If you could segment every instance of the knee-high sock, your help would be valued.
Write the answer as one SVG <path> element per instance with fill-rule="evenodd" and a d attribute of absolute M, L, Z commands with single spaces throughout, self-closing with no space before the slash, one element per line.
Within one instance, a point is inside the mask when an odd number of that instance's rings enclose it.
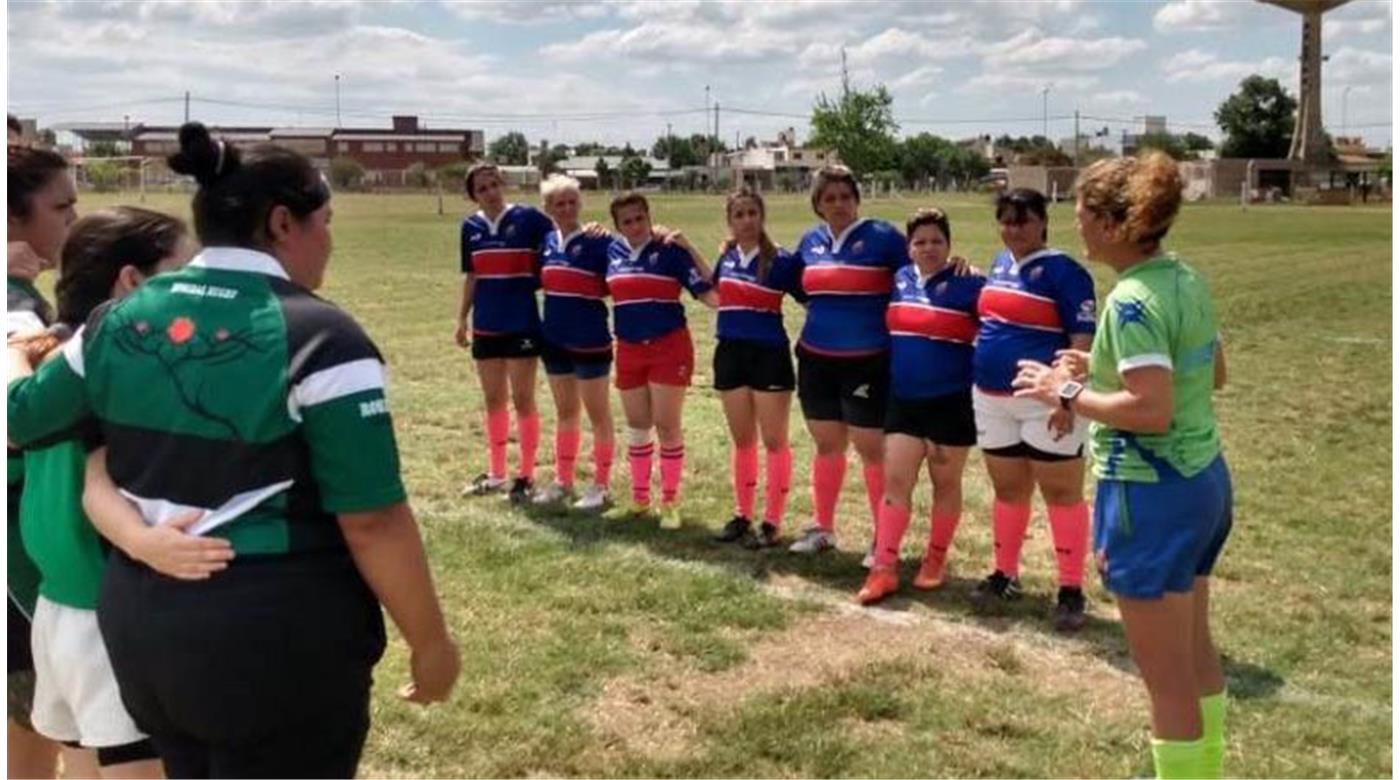
<path fill-rule="evenodd" d="M 734 447 L 732 451 L 732 478 L 736 507 L 735 512 L 737 516 L 753 519 L 757 488 L 758 472 L 758 451 L 756 445 L 750 444 L 745 447 Z"/>
<path fill-rule="evenodd" d="M 660 450 L 660 462 L 662 497 L 663 503 L 668 504 L 677 502 L 683 473 L 685 453 L 685 448 L 683 442 L 672 446 L 662 446 Z"/>
<path fill-rule="evenodd" d="M 777 528 L 781 528 L 792 479 L 792 453 L 790 447 L 786 446 L 779 449 L 768 451 L 765 465 L 766 475 L 764 520 Z"/>
<path fill-rule="evenodd" d="M 812 485 L 815 522 L 822 529 L 829 532 L 834 529 L 835 511 L 845 474 L 847 464 L 845 453 L 830 455 L 816 455 L 813 460 L 812 469 Z"/>
<path fill-rule="evenodd" d="M 575 481 L 576 463 L 581 440 L 581 434 L 578 428 L 558 428 L 555 434 L 555 478 L 557 482 L 566 488 L 572 488 Z"/>
<path fill-rule="evenodd" d="M 533 479 L 535 469 L 540 436 L 540 420 L 537 412 L 517 417 L 517 424 L 519 435 L 520 458 L 518 476 L 527 479 Z"/>
<path fill-rule="evenodd" d="M 911 509 L 908 505 L 899 506 L 886 502 L 881 505 L 876 533 L 874 553 L 874 566 L 882 568 L 892 567 L 898 563 L 900 545 L 909 525 Z"/>
<path fill-rule="evenodd" d="M 507 449 L 509 436 L 510 414 L 507 407 L 495 410 L 488 410 L 486 414 L 486 428 L 488 443 L 489 466 L 488 471 L 489 476 L 494 479 L 504 480 L 507 475 Z"/>
<path fill-rule="evenodd" d="M 1060 587 L 1082 588 L 1085 559 L 1089 542 L 1089 507 L 1083 501 L 1070 506 L 1049 505 L 1047 509 L 1057 559 Z"/>
<path fill-rule="evenodd" d="M 865 465 L 863 469 L 863 476 L 870 508 L 873 528 L 878 527 L 882 511 L 881 507 L 884 489 L 883 465 Z"/>
<path fill-rule="evenodd" d="M 1184 741 L 1162 740 L 1154 738 L 1152 742 L 1152 751 L 1157 778 L 1164 780 L 1194 780 L 1200 776 L 1201 758 L 1203 750 L 1203 740 Z"/>
<path fill-rule="evenodd" d="M 1008 576 L 1013 577 L 1019 576 L 1020 556 L 1031 514 L 1030 504 L 1013 504 L 997 501 L 994 503 L 993 518 L 994 523 L 993 532 L 996 568 Z"/>
<path fill-rule="evenodd" d="M 925 555 L 926 560 L 934 560 L 940 565 L 945 561 L 960 520 L 960 515 L 955 513 L 941 514 L 935 511 L 931 514 L 930 527 L 930 536 Z"/>
<path fill-rule="evenodd" d="M 632 495 L 634 503 L 644 506 L 650 504 L 652 466 L 655 448 L 648 431 L 632 431 L 629 437 L 628 457 L 632 484 Z"/>
<path fill-rule="evenodd" d="M 1223 764 L 1225 747 L 1226 693 L 1223 689 L 1220 693 L 1200 698 L 1201 706 L 1203 733 L 1203 747 L 1201 777 L 1213 780 L 1224 777 Z"/>
<path fill-rule="evenodd" d="M 613 438 L 599 438 L 595 432 L 593 446 L 594 484 L 606 488 L 610 485 L 612 468 L 614 459 L 615 443 Z"/>

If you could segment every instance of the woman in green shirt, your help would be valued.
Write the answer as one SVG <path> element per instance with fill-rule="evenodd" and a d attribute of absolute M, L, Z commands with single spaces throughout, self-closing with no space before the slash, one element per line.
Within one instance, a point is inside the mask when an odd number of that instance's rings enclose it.
<path fill-rule="evenodd" d="M 1085 170 L 1076 186 L 1078 227 L 1091 259 L 1113 267 L 1120 279 L 1107 297 L 1091 353 L 1063 351 L 1052 367 L 1024 360 L 1015 383 L 1018 395 L 1067 409 L 1092 421 L 1091 442 L 1099 485 L 1095 509 L 1095 548 L 1105 587 L 1117 597 L 1131 654 L 1148 689 L 1152 711 L 1154 760 L 1159 778 L 1219 778 L 1223 771 L 1225 700 L 1223 672 L 1208 624 L 1209 576 L 1232 527 L 1232 495 L 1212 402 L 1213 391 L 1224 385 L 1224 364 L 1212 299 L 1202 276 L 1161 246 L 1180 208 L 1182 180 L 1176 164 L 1159 151 L 1142 157 L 1099 161 Z"/>
<path fill-rule="evenodd" d="M 458 655 L 440 611 L 416 522 L 406 501 L 386 395 L 384 361 L 352 317 L 310 292 L 321 284 L 331 250 L 329 188 L 306 156 L 269 144 L 243 151 L 211 138 L 202 124 L 181 127 L 179 152 L 168 160 L 172 169 L 197 179 L 193 221 L 204 249 L 186 268 L 153 278 L 122 301 L 99 308 L 54 360 L 9 387 L 9 439 L 23 446 L 94 416 L 101 425 L 111 479 L 152 526 L 199 511 L 189 534 L 226 538 L 236 554 L 226 569 L 205 580 L 174 580 L 114 550 L 101 586 L 97 616 L 125 702 L 137 725 L 152 736 L 170 777 L 352 777 L 368 732 L 371 674 L 386 642 L 379 604 L 387 609 L 409 645 L 413 681 L 401 694 L 421 704 L 446 698 L 458 673 Z"/>

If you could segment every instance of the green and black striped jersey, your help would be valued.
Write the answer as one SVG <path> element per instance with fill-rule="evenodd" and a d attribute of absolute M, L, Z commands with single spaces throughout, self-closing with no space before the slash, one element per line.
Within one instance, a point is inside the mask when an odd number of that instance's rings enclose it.
<path fill-rule="evenodd" d="M 11 384 L 8 397 L 9 439 L 20 445 L 57 435 L 91 415 L 99 420 L 108 449 L 108 468 L 115 483 L 151 523 L 160 523 L 197 509 L 205 512 L 193 532 L 225 537 L 243 554 L 276 554 L 344 545 L 334 514 L 378 509 L 405 499 L 385 389 L 385 369 L 380 353 L 352 317 L 293 282 L 272 256 L 249 249 L 208 247 L 183 270 L 155 277 L 122 301 L 103 306 L 64 347 L 64 359 L 45 364 L 34 376 Z"/>

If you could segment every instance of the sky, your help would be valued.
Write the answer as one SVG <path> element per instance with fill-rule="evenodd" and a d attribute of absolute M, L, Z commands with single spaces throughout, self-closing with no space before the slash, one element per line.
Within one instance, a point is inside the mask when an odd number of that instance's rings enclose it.
<path fill-rule="evenodd" d="M 592 3 L 259 1 L 155 2 L 28 2 L 8 0 L 8 110 L 42 125 L 81 121 L 180 122 L 188 90 L 191 117 L 211 123 L 335 127 L 338 73 L 342 126 L 388 126 L 391 114 L 417 114 L 428 127 L 483 129 L 489 139 L 520 129 L 532 142 L 571 143 L 590 140 L 647 147 L 661 134 L 702 132 L 714 118 L 705 108 L 719 102 L 721 137 L 770 139 L 789 125 L 803 138 L 817 96 L 841 89 L 842 50 L 853 87 L 887 86 L 902 135 L 930 132 L 955 139 L 980 134 L 1037 135 L 1048 124 L 1050 138 L 1071 138 L 1078 109 L 1081 132 L 1140 130 L 1142 115 L 1163 115 L 1172 131 L 1218 136 L 1213 110 L 1251 72 L 1277 78 L 1296 95 L 1300 16 L 1249 0 L 1022 0 L 1018 2 L 861 2 L 801 0 L 780 3 L 619 0 Z M 1391 145 L 1393 4 L 1387 0 L 1355 0 L 1325 17 L 1322 112 L 1329 132 L 1364 136 L 1373 147 Z"/>

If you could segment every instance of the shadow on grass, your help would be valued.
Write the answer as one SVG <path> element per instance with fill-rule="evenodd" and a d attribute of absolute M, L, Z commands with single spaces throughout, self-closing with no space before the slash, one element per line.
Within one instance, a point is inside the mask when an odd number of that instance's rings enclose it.
<path fill-rule="evenodd" d="M 837 550 L 810 556 L 789 553 L 786 548 L 793 538 L 785 538 L 779 546 L 758 551 L 713 541 L 714 529 L 689 522 L 677 531 L 662 531 L 654 518 L 611 520 L 563 506 L 524 506 L 515 508 L 532 521 L 561 535 L 574 546 L 629 545 L 644 547 L 657 556 L 721 567 L 764 584 L 783 585 L 781 581 L 791 578 L 853 598 L 867 574 L 861 563 L 864 553 Z M 988 611 L 975 606 L 970 598 L 982 575 L 973 578 L 952 576 L 937 591 L 921 592 L 909 587 L 919 562 L 901 561 L 902 591 L 882 602 L 878 608 L 888 612 L 905 612 L 919 604 L 998 633 L 1026 628 L 1090 646 L 1093 654 L 1127 664 L 1127 648 L 1117 623 L 1104 617 L 1106 607 L 1100 603 L 1091 604 L 1086 627 L 1074 634 L 1055 633 L 1050 621 L 1054 606 L 1053 592 L 1028 592 L 1018 601 L 1000 603 Z"/>

